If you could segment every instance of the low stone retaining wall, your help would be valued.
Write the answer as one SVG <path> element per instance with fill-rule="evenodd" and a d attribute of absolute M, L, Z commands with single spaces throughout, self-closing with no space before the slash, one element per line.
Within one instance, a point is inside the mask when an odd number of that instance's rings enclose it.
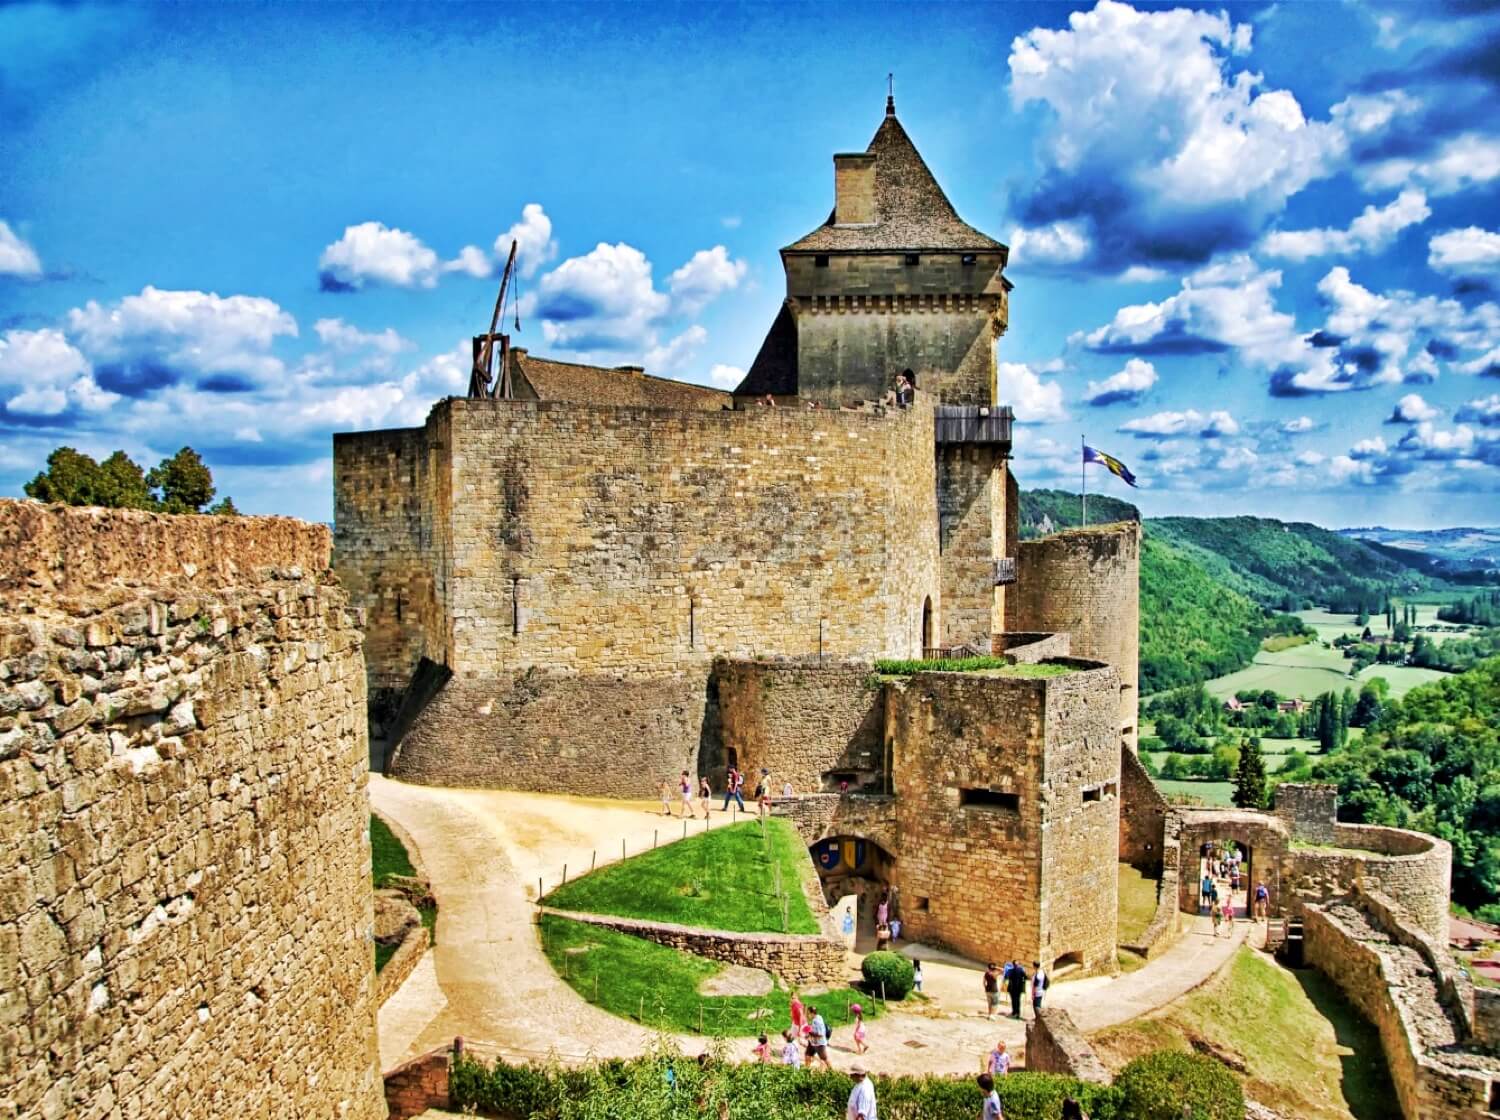
<path fill-rule="evenodd" d="M 400 1065 L 384 1076 L 385 1096 L 389 1120 L 409 1120 L 431 1109 L 447 1109 L 450 1104 L 449 1084 L 450 1048 L 444 1047 Z"/>
<path fill-rule="evenodd" d="M 1181 818 L 1174 814 L 1169 814 L 1164 821 L 1162 834 L 1164 839 L 1156 910 L 1151 921 L 1141 935 L 1133 942 L 1121 946 L 1147 959 L 1154 954 L 1159 954 L 1176 941 L 1181 929 L 1181 920 L 1178 900 L 1181 852 L 1180 838 Z"/>
<path fill-rule="evenodd" d="M 847 959 L 842 942 L 823 934 L 811 935 L 739 932 L 696 928 L 674 924 L 540 907 L 539 912 L 635 936 L 711 959 L 767 971 L 793 986 L 839 985 L 847 981 Z"/>
<path fill-rule="evenodd" d="M 1065 1009 L 1044 1007 L 1026 1026 L 1025 1068 L 1027 1072 L 1040 1072 L 1060 1074 L 1087 1082 L 1107 1085 L 1113 1081 L 1110 1072 L 1084 1037 L 1078 1030 Z"/>
<path fill-rule="evenodd" d="M 376 981 L 376 1004 L 381 1007 L 395 993 L 416 968 L 429 946 L 429 936 L 425 927 L 419 923 L 407 929 L 398 949 L 377 974 Z"/>

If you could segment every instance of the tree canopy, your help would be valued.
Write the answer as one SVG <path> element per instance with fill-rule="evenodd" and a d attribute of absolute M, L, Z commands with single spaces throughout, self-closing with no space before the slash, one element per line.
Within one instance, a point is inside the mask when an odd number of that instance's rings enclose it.
<path fill-rule="evenodd" d="M 46 468 L 24 485 L 24 493 L 37 500 L 77 506 L 136 509 L 179 514 L 198 513 L 232 516 L 239 513 L 229 496 L 209 507 L 216 491 L 210 468 L 192 448 L 184 447 L 146 472 L 122 450 L 117 450 L 101 463 L 71 447 L 61 446 L 48 455 Z"/>

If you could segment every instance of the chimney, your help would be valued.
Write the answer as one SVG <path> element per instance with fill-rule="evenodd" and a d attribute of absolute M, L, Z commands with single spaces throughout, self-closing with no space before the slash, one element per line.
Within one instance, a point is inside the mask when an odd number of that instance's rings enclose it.
<path fill-rule="evenodd" d="M 835 225 L 857 225 L 874 224 L 877 220 L 875 197 L 875 154 L 867 152 L 835 154 Z"/>

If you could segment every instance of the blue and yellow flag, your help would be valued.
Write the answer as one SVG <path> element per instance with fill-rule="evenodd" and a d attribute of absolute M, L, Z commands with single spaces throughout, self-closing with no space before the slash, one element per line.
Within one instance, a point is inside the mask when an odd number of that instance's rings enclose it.
<path fill-rule="evenodd" d="M 1122 462 L 1110 455 L 1092 447 L 1084 445 L 1083 450 L 1083 464 L 1095 463 L 1105 466 L 1110 472 L 1131 486 L 1136 487 L 1136 480 L 1134 475 Z"/>

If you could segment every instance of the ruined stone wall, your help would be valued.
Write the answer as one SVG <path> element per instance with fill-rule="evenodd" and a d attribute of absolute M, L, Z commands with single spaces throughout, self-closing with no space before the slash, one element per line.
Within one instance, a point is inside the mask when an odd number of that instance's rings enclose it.
<path fill-rule="evenodd" d="M 384 1116 L 376 1041 L 366 797 L 365 680 L 359 637 L 344 594 L 323 572 L 327 530 L 293 523 L 110 514 L 0 501 L 0 537 L 23 546 L 0 549 L 0 987 L 18 1029 L 0 1051 L 0 1113 L 58 1117 Z M 37 565 L 59 542 L 73 542 L 80 554 Z"/>
<path fill-rule="evenodd" d="M 1164 831 L 1168 805 L 1135 752 L 1122 745 L 1121 754 L 1121 793 L 1119 859 L 1149 874 L 1159 873 L 1163 863 Z"/>
<path fill-rule="evenodd" d="M 1289 905 L 1304 906 L 1346 893 L 1354 884 L 1397 900 L 1412 922 L 1435 938 L 1446 939 L 1451 877 L 1451 846 L 1445 841 L 1426 834 L 1392 828 L 1338 823 L 1334 829 L 1331 847 L 1294 847 L 1288 852 L 1281 878 Z"/>
<path fill-rule="evenodd" d="M 1335 844 L 1335 827 L 1337 815 L 1337 787 L 1329 784 L 1307 783 L 1284 783 L 1276 787 L 1274 799 L 1274 812 L 1288 822 L 1294 841 L 1312 844 Z"/>
<path fill-rule="evenodd" d="M 827 789 L 830 772 L 854 775 L 851 788 L 879 784 L 884 770 L 884 704 L 881 685 L 870 664 L 719 660 L 714 666 L 722 743 L 726 751 L 733 750 L 741 771 L 746 775 L 746 797 L 753 790 L 762 768 L 770 770 L 772 790 L 778 795 L 788 779 L 796 792 L 811 793 Z"/>
<path fill-rule="evenodd" d="M 1113 1081 L 1112 1075 L 1065 1010 L 1058 1007 L 1046 1006 L 1026 1024 L 1025 1067 L 1026 1072 L 1053 1073 L 1091 1083 L 1108 1085 Z"/>
<path fill-rule="evenodd" d="M 995 631 L 1003 629 L 1004 619 L 993 577 L 995 559 L 1004 556 L 1004 462 L 993 447 L 949 445 L 937 448 L 937 494 L 939 517 L 943 615 L 941 635 L 934 635 L 934 645 L 950 647 L 975 641 L 982 649 Z"/>
<path fill-rule="evenodd" d="M 1006 590 L 1006 630 L 1067 632 L 1070 636 L 1074 656 L 1096 659 L 1115 666 L 1120 677 L 1119 724 L 1123 739 L 1133 751 L 1137 742 L 1140 526 L 1133 521 L 1066 531 L 1017 545 L 1017 580 Z"/>
<path fill-rule="evenodd" d="M 1118 695 L 1118 677 L 1112 667 L 1095 667 L 1045 681 L 1045 750 L 1042 794 L 1044 819 L 1041 910 L 1043 961 L 1077 960 L 1086 972 L 1115 972 L 1118 925 L 1118 844 L 1120 828 L 1120 746 L 1113 701 Z"/>

